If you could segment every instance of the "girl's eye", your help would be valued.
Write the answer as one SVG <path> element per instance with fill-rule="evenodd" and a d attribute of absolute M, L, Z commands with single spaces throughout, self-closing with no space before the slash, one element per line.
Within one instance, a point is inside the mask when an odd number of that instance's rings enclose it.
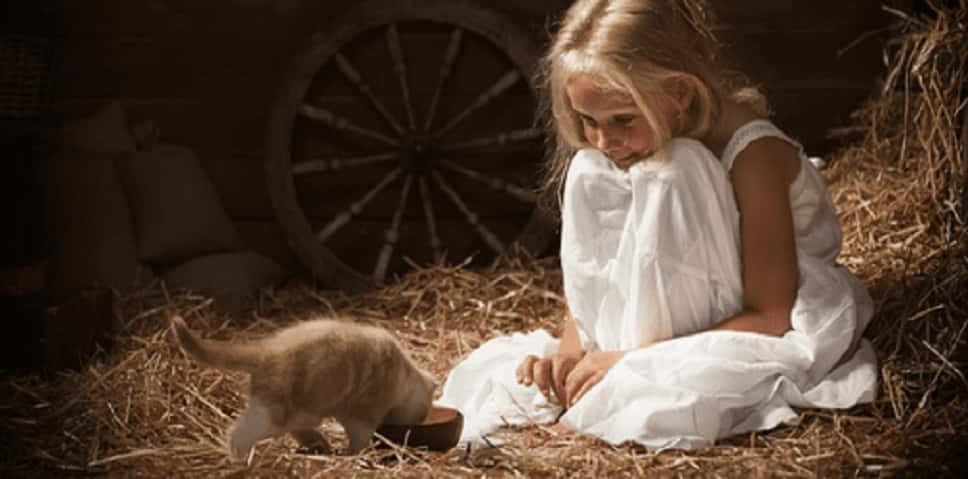
<path fill-rule="evenodd" d="M 596 124 L 594 119 L 590 117 L 583 115 L 579 115 L 580 119 L 583 124 L 590 126 L 595 126 Z"/>
<path fill-rule="evenodd" d="M 621 125 L 627 125 L 631 123 L 634 119 L 634 117 L 630 115 L 621 115 L 614 117 L 614 119 L 615 123 Z"/>

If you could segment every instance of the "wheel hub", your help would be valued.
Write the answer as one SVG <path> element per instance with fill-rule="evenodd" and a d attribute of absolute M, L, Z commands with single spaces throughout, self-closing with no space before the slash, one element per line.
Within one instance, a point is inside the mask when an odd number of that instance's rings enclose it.
<path fill-rule="evenodd" d="M 433 169 L 435 152 L 431 142 L 428 138 L 415 137 L 407 140 L 404 144 L 400 152 L 400 165 L 403 170 L 409 173 L 420 175 L 428 175 Z"/>

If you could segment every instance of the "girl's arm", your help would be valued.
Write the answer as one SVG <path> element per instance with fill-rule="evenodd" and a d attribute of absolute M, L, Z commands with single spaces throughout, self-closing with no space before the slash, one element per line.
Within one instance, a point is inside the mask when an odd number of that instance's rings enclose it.
<path fill-rule="evenodd" d="M 563 320 L 558 353 L 566 354 L 579 354 L 584 351 L 579 336 L 576 323 L 569 309 L 566 306 Z"/>
<path fill-rule="evenodd" d="M 800 171 L 800 161 L 798 153 L 792 145 L 780 139 L 764 138 L 752 142 L 736 159 L 731 174 L 734 191 L 740 213 L 741 247 L 744 300 L 744 308 L 742 312 L 715 325 L 711 330 L 737 330 L 781 336 L 791 327 L 790 316 L 798 285 L 798 274 L 793 221 L 788 189 Z M 625 355 L 627 351 L 587 353 L 567 377 L 564 395 L 569 406 L 582 397 L 587 390 L 602 379 L 609 369 Z M 566 347 L 563 333 L 562 348 Z"/>
<path fill-rule="evenodd" d="M 781 337 L 791 327 L 790 316 L 798 285 L 798 273 L 793 220 L 788 189 L 800 171 L 800 160 L 797 150 L 789 143 L 777 138 L 764 138 L 752 142 L 736 159 L 731 172 L 731 177 L 740 214 L 741 250 L 744 299 L 744 308 L 742 312 L 721 322 L 710 329 L 757 332 Z"/>

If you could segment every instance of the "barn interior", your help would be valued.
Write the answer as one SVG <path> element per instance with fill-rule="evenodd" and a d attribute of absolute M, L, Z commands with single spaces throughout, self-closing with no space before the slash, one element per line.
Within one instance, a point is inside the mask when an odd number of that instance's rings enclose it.
<path fill-rule="evenodd" d="M 416 360 L 442 380 L 459 359 L 492 336 L 538 328 L 557 329 L 563 303 L 554 214 L 543 210 L 535 191 L 548 146 L 535 118 L 540 94 L 534 83 L 534 68 L 568 0 L 314 2 L 307 0 L 146 0 L 39 1 L 0 6 L 0 140 L 9 170 L 0 177 L 7 231 L 0 238 L 0 316 L 4 320 L 0 433 L 10 441 L 0 457 L 4 477 L 276 475 L 473 476 L 477 475 L 733 477 L 955 476 L 967 468 L 961 455 L 968 428 L 965 338 L 968 259 L 965 251 L 968 19 L 965 0 L 711 2 L 717 33 L 735 65 L 768 95 L 774 120 L 820 159 L 843 227 L 844 245 L 839 261 L 864 280 L 878 307 L 867 333 L 882 364 L 876 401 L 847 410 L 801 410 L 801 424 L 727 439 L 702 450 L 652 452 L 534 426 L 514 429 L 495 450 L 432 452 L 398 447 L 369 449 L 357 457 L 305 455 L 286 439 L 263 442 L 247 464 L 231 464 L 224 455 L 223 431 L 244 405 L 244 376 L 206 369 L 183 356 L 168 334 L 168 315 L 180 314 L 211 338 L 251 338 L 316 315 L 343 315 L 393 330 Z M 344 440 L 338 425 L 326 423 L 320 429 L 337 444 Z"/>

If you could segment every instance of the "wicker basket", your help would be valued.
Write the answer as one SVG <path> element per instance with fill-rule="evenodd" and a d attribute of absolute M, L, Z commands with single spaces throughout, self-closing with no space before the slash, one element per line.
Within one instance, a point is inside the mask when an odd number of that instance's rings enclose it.
<path fill-rule="evenodd" d="M 13 34 L 2 34 L 0 38 L 0 88 L 0 119 L 34 119 L 41 116 L 48 106 L 49 97 L 52 50 L 51 42 L 48 38 Z"/>

